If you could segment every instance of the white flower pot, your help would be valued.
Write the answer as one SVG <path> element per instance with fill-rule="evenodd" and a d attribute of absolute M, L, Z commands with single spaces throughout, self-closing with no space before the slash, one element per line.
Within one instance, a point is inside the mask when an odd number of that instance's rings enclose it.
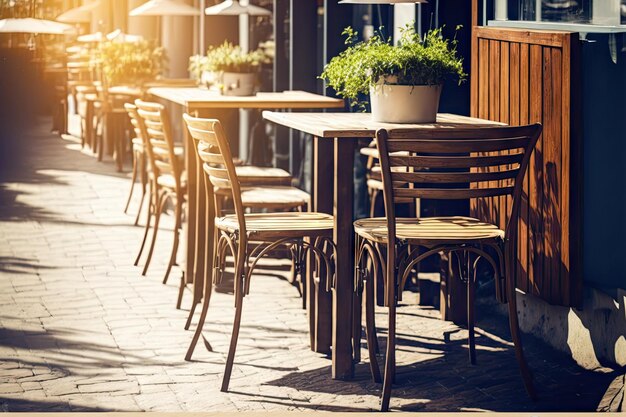
<path fill-rule="evenodd" d="M 396 123 L 431 123 L 436 121 L 436 119 L 442 87 L 441 85 L 429 86 L 415 86 L 399 85 L 379 83 L 370 87 L 370 100 L 372 116 L 373 120 L 377 122 Z"/>
<path fill-rule="evenodd" d="M 234 96 L 250 96 L 255 95 L 257 83 L 257 73 L 237 73 L 223 72 L 221 82 L 222 86 L 221 90 L 223 95 Z"/>

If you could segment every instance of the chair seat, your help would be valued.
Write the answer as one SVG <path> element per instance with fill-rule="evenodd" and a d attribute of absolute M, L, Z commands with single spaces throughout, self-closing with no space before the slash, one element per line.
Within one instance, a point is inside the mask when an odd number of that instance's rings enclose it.
<path fill-rule="evenodd" d="M 236 172 L 241 183 L 243 186 L 250 185 L 290 185 L 293 177 L 286 171 L 280 168 L 251 166 L 241 165 L 243 166 L 236 166 Z"/>
<path fill-rule="evenodd" d="M 285 213 L 271 213 L 245 214 L 246 230 L 250 239 L 266 239 L 328 236 L 332 235 L 334 221 L 332 216 L 324 213 L 298 212 L 289 212 Z M 232 233 L 237 232 L 240 230 L 236 215 L 229 215 L 215 219 L 216 228 Z"/>
<path fill-rule="evenodd" d="M 407 218 L 396 218 L 396 235 L 398 239 L 405 240 L 409 243 L 420 244 L 460 244 L 470 241 L 501 241 L 504 237 L 504 232 L 496 226 L 491 224 L 482 222 L 477 219 L 459 216 L 455 217 Z M 385 243 L 387 239 L 387 218 L 366 218 L 354 222 L 355 232 L 362 237 L 380 243 Z"/>
<path fill-rule="evenodd" d="M 245 207 L 254 208 L 281 209 L 288 209 L 301 207 L 309 204 L 311 198 L 309 194 L 295 187 L 287 186 L 265 186 L 263 187 L 249 187 L 243 188 L 241 194 L 242 202 Z M 230 194 L 231 190 L 226 190 Z"/>

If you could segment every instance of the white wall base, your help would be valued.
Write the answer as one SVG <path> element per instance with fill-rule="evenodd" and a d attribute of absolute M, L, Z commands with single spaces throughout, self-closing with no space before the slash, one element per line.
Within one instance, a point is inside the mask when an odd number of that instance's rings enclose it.
<path fill-rule="evenodd" d="M 616 299 L 594 288 L 585 288 L 584 293 L 583 310 L 550 305 L 542 300 L 522 293 L 518 293 L 518 311 L 521 327 L 524 332 L 532 334 L 542 339 L 555 348 L 571 355 L 579 365 L 587 369 L 596 369 L 600 367 L 621 367 L 626 365 L 626 291 L 618 290 Z"/>

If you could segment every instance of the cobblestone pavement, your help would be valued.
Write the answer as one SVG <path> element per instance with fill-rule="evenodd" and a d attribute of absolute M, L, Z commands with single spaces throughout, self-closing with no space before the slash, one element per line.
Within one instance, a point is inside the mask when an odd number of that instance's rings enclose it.
<path fill-rule="evenodd" d="M 218 294 L 214 297 L 204 335 L 214 348 L 211 353 L 199 345 L 193 363 L 182 360 L 193 333 L 182 329 L 188 310 L 175 310 L 177 272 L 165 286 L 160 281 L 168 255 L 171 233 L 163 233 L 157 245 L 155 260 L 147 277 L 141 277 L 139 268 L 132 264 L 143 228 L 132 226 L 136 200 L 129 215 L 121 213 L 130 181 L 126 174 L 115 174 L 112 162 L 99 163 L 75 141 L 48 133 L 49 120 L 43 119 L 28 129 L 2 132 L 1 154 L 5 157 L 0 169 L 0 409 L 53 411 L 74 410 L 226 411 L 281 410 L 365 411 L 377 408 L 381 385 L 370 382 L 366 349 L 352 382 L 330 380 L 330 359 L 308 350 L 307 318 L 295 289 L 276 274 L 257 275 L 245 303 L 242 332 L 229 394 L 219 391 L 233 314 L 232 295 Z M 594 410 L 614 373 L 583 371 L 566 357 L 527 337 L 527 349 L 542 399 L 533 404 L 524 393 L 505 322 L 492 313 L 479 313 L 478 366 L 469 366 L 464 330 L 440 320 L 434 309 L 416 307 L 411 293 L 399 311 L 399 369 L 392 400 L 392 408 L 417 411 L 502 410 Z M 381 309 L 376 320 L 383 325 L 385 316 Z M 190 293 L 185 293 L 184 308 L 189 307 Z M 384 328 L 379 333 L 383 347 Z"/>

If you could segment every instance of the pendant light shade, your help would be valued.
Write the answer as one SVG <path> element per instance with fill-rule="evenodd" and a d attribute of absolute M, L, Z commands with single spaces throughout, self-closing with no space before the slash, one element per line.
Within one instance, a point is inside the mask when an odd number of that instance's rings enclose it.
<path fill-rule="evenodd" d="M 132 16 L 198 16 L 202 13 L 197 8 L 182 2 L 174 0 L 151 0 L 130 11 L 129 15 Z"/>
<path fill-rule="evenodd" d="M 206 8 L 205 11 L 205 15 L 241 15 L 245 14 L 253 16 L 259 16 L 270 15 L 273 13 L 266 9 L 252 5 L 241 5 L 238 0 L 225 0 L 225 1 L 216 5 Z"/>

